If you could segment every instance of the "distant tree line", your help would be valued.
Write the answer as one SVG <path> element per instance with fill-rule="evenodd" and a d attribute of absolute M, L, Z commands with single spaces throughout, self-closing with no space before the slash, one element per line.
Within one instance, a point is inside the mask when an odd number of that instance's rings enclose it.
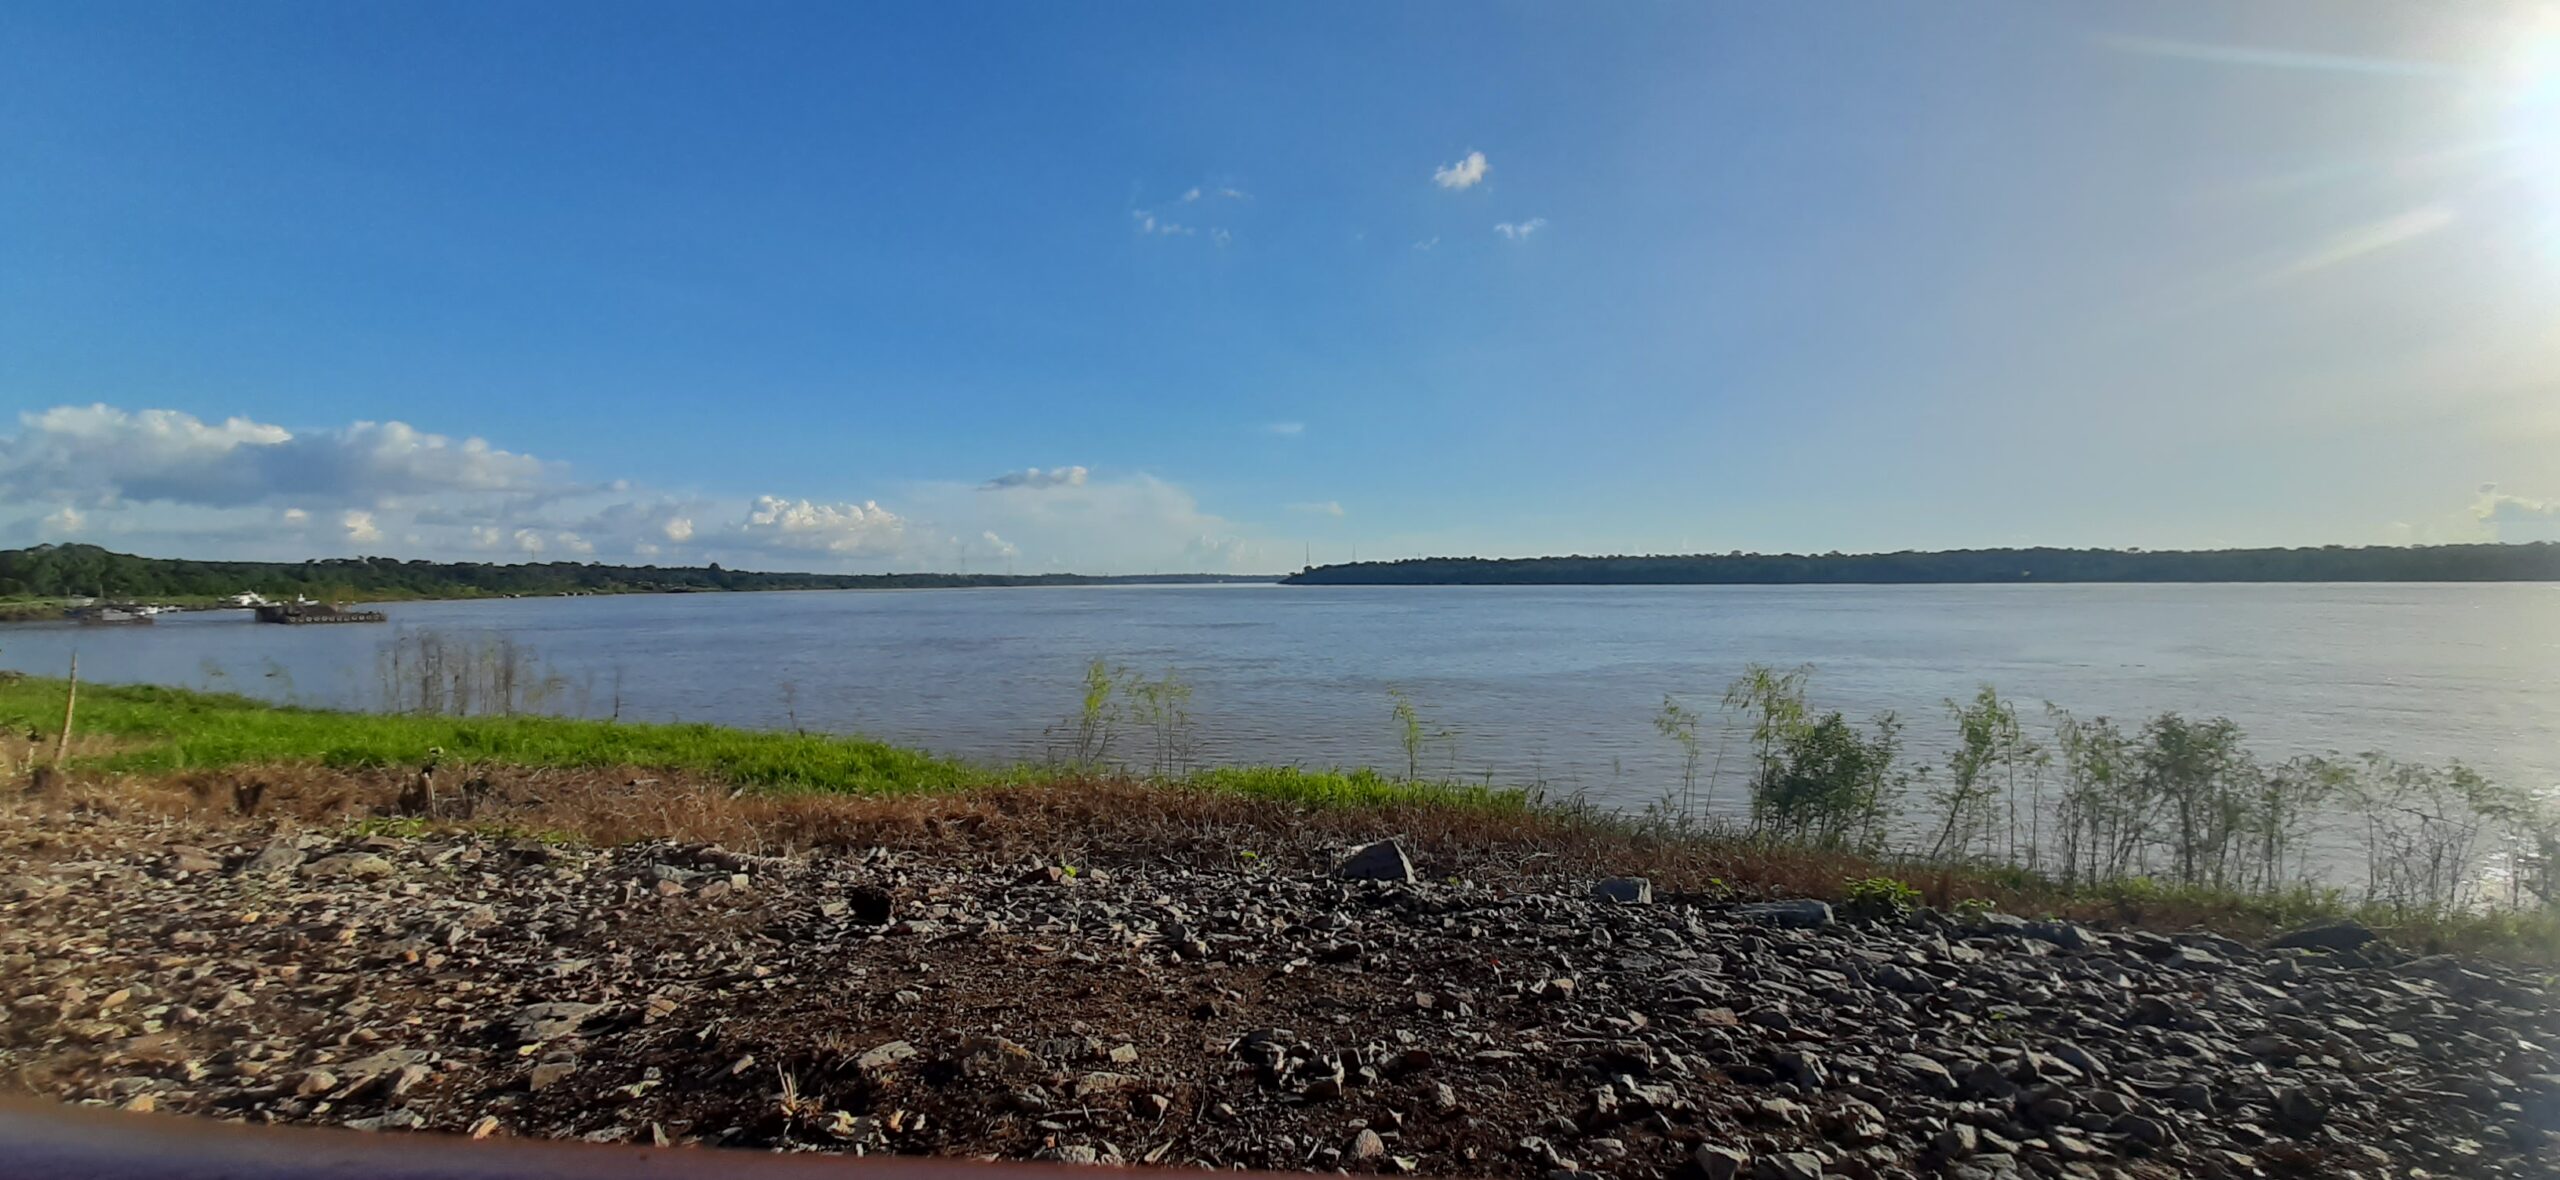
<path fill-rule="evenodd" d="M 1731 553 L 1723 555 L 1649 556 L 1571 556 L 1518 559 L 1430 558 L 1315 566 L 1282 580 L 1293 585 L 1555 584 L 1818 584 L 2196 582 L 2447 582 L 2560 581 L 2560 542 L 2477 544 L 2406 547 L 2328 547 L 2167 551 L 2037 548 L 1815 555 Z"/>
<path fill-rule="evenodd" d="M 618 593 L 1033 586 L 1147 582 L 1188 583 L 1271 580 L 1212 574 L 1097 576 L 1062 574 L 1021 575 L 917 573 L 847 575 L 729 570 L 716 563 L 702 567 L 631 566 L 568 562 L 509 564 L 431 562 L 359 557 L 290 563 L 182 560 L 115 553 L 93 545 L 59 544 L 0 551 L 0 598 L 96 597 L 141 600 L 228 596 L 249 590 L 266 596 L 366 600 Z"/>

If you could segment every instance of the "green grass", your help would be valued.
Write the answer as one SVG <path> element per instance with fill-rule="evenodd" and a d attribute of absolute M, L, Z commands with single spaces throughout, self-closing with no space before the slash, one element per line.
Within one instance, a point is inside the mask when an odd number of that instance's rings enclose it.
<path fill-rule="evenodd" d="M 631 766 L 699 772 L 739 784 L 775 790 L 890 794 L 954 789 L 996 777 L 951 760 L 868 740 L 740 730 L 699 724 L 636 724 L 526 716 L 474 718 L 344 713 L 273 705 L 241 696 L 154 687 L 83 685 L 75 730 L 76 736 L 113 738 L 121 748 L 80 760 L 82 765 L 108 771 L 161 772 L 267 763 L 310 763 L 338 767 L 417 765 L 437 748 L 445 759 L 549 767 Z M 0 724 L 20 732 L 59 729 L 66 685 L 58 679 L 28 678 L 0 687 Z"/>
<path fill-rule="evenodd" d="M 1412 782 L 1390 778 L 1372 770 L 1311 770 L 1289 767 L 1244 767 L 1200 770 L 1182 781 L 1187 786 L 1256 798 L 1325 807 L 1371 807 L 1417 803 L 1503 814 L 1527 814 L 1536 808 L 1526 791 L 1458 783 Z"/>
<path fill-rule="evenodd" d="M 417 765 L 439 748 L 445 760 L 548 767 L 634 767 L 695 772 L 767 791 L 889 795 L 953 790 L 1056 776 L 1054 771 L 989 769 L 865 739 L 737 729 L 703 724 L 646 724 L 525 716 L 473 718 L 349 713 L 275 705 L 243 696 L 158 687 L 83 685 L 75 730 L 78 737 L 115 739 L 116 749 L 77 760 L 90 769 L 148 773 L 301 762 L 343 768 Z M 1201 771 L 1182 781 L 1184 787 L 1331 809 L 1420 804 L 1523 815 L 1535 808 L 1527 793 L 1475 785 L 1401 782 L 1370 771 L 1240 768 Z M 60 726 L 66 686 L 62 680 L 30 677 L 0 686 L 0 728 L 50 733 Z"/>

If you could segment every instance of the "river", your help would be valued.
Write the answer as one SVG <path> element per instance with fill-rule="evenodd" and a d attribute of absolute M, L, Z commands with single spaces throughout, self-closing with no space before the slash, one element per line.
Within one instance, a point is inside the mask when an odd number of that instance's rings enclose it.
<path fill-rule="evenodd" d="M 2261 755 L 2374 750 L 2431 762 L 2459 757 L 2505 783 L 2560 790 L 2560 585 L 2219 585 L 1303 588 L 1245 585 L 593 597 L 390 604 L 391 624 L 279 628 L 234 612 L 174 615 L 151 627 L 13 626 L 0 631 L 0 666 L 58 676 L 76 647 L 87 679 L 216 687 L 300 703 L 363 708 L 381 703 L 381 650 L 401 632 L 505 636 L 530 647 L 565 686 L 550 709 L 627 717 L 858 733 L 984 761 L 1039 758 L 1050 750 L 1044 732 L 1074 713 L 1084 665 L 1096 658 L 1189 683 L 1199 757 L 1207 763 L 1404 766 L 1388 690 L 1406 693 L 1435 733 L 1425 769 L 1508 784 L 1539 783 L 1621 807 L 1656 799 L 1678 776 L 1678 751 L 1650 725 L 1667 693 L 1705 712 L 1711 754 L 1720 692 L 1747 664 L 1814 665 L 1814 702 L 1858 716 L 1900 710 L 1912 755 L 1935 761 L 1948 737 L 1944 701 L 1990 683 L 2015 700 L 2134 721 L 2165 710 L 2235 719 Z M 1144 762 L 1145 743 L 1131 738 L 1121 751 Z"/>

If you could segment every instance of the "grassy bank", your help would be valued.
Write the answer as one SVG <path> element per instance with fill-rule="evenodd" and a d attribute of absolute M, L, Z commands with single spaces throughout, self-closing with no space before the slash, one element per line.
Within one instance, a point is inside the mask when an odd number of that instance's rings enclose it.
<path fill-rule="evenodd" d="M 611 773 L 554 777 L 511 822 L 598 840 L 643 836 L 795 842 L 886 838 L 882 815 L 904 824 L 1000 811 L 1072 812 L 1109 847 L 1112 825 L 1171 825 L 1231 857 L 1299 845 L 1312 858 L 1322 844 L 1393 831 L 1412 839 L 1427 867 L 1555 878 L 1614 872 L 1648 873 L 1665 889 L 1699 895 L 1795 894 L 1890 905 L 1902 900 L 2153 927 L 2209 926 L 2245 936 L 2332 917 L 2355 916 L 2416 948 L 2482 951 L 2535 962 L 2560 963 L 2560 916 L 2549 910 L 2475 911 L 2358 904 L 2342 893 L 2302 887 L 2251 892 L 2160 885 L 2145 877 L 2099 885 L 2062 883 L 2028 871 L 1716 832 L 1552 802 L 1526 791 L 1398 779 L 1375 772 L 1222 767 L 1151 778 L 1059 767 L 985 768 L 864 739 L 691 725 L 640 724 L 524 716 L 373 715 L 276 706 L 239 696 L 163 688 L 82 685 L 68 769 L 82 778 L 165 783 L 191 780 L 201 798 L 207 774 L 243 768 L 320 768 L 387 795 L 403 774 L 428 761 L 519 771 Z M 65 682 L 32 677 L 0 682 L 0 783 L 49 758 L 64 712 Z M 615 792 L 633 770 L 670 776 L 646 798 Z M 311 791 L 340 807 L 354 797 L 335 786 Z"/>
<path fill-rule="evenodd" d="M 457 717 L 428 714 L 363 714 L 274 705 L 243 696 L 158 687 L 82 685 L 77 712 L 74 767 L 93 771 L 150 774 L 274 764 L 310 764 L 344 769 L 414 766 L 430 760 L 552 768 L 632 767 L 687 773 L 769 792 L 888 796 L 949 791 L 1061 777 L 1059 770 L 980 767 L 867 739 L 731 728 L 704 724 L 645 724 L 532 716 Z M 1396 782 L 1370 771 L 1338 772 L 1277 768 L 1200 770 L 1183 781 L 1190 788 L 1313 806 L 1352 807 L 1422 802 L 1502 814 L 1524 814 L 1531 806 L 1526 793 L 1466 785 Z M 0 731 L 52 735 L 61 728 L 68 684 L 60 679 L 28 677 L 0 685 Z"/>

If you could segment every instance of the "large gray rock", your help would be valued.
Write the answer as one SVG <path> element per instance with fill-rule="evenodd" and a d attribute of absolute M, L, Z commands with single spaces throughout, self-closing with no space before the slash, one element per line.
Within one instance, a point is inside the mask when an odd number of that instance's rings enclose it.
<path fill-rule="evenodd" d="M 360 881 L 378 880 L 392 876 L 396 871 L 396 866 L 386 858 L 372 853 L 344 853 L 325 858 L 302 867 L 301 872 L 304 876 L 319 879 L 344 879 Z"/>
<path fill-rule="evenodd" d="M 1739 907 L 1738 912 L 1748 920 L 1777 927 L 1805 929 L 1829 926 L 1834 922 L 1833 910 L 1828 903 L 1812 898 L 1749 904 Z"/>
<path fill-rule="evenodd" d="M 2317 1130 L 2326 1123 L 2328 1112 L 2326 1105 L 2304 1088 L 2290 1087 L 2276 1092 L 2272 1105 L 2278 1123 L 2298 1135 Z"/>
<path fill-rule="evenodd" d="M 2526 1092 L 2519 1094 L 2526 1121 L 2547 1132 L 2560 1133 L 2560 1075 L 2537 1075 L 2526 1079 Z"/>
<path fill-rule="evenodd" d="M 2024 917 L 1995 910 L 1976 911 L 1967 918 L 1966 924 L 1989 933 L 2028 936 L 2030 923 Z"/>
<path fill-rule="evenodd" d="M 1695 1158 L 1707 1180 L 1736 1180 L 1751 1166 L 1752 1158 L 1748 1152 L 1735 1147 L 1713 1143 L 1703 1143 L 1696 1149 Z"/>
<path fill-rule="evenodd" d="M 1652 888 L 1648 879 L 1640 877 L 1610 877 L 1595 883 L 1591 890 L 1591 897 L 1595 900 L 1627 905 L 1649 905 L 1653 899 Z"/>
<path fill-rule="evenodd" d="M 2271 949 L 2314 949 L 2326 951 L 2348 951 L 2360 948 L 2378 937 L 2373 931 L 2356 921 L 2349 919 L 2317 925 L 2288 932 L 2277 937 L 2268 944 Z"/>
<path fill-rule="evenodd" d="M 1335 867 L 1334 876 L 1348 880 L 1373 880 L 1412 883 L 1415 879 L 1414 870 L 1399 842 L 1393 838 L 1374 842 L 1355 849 Z"/>
<path fill-rule="evenodd" d="M 2099 940 L 2081 926 L 2065 921 L 2031 921 L 2019 931 L 2027 937 L 2046 942 L 2065 950 L 2084 951 L 2099 946 Z"/>
<path fill-rule="evenodd" d="M 289 837 L 281 837 L 270 841 L 242 867 L 241 872 L 248 874 L 269 874 L 289 872 L 299 868 L 305 859 L 297 841 Z"/>
<path fill-rule="evenodd" d="M 857 1058 L 856 1067 L 865 1074 L 875 1075 L 889 1071 L 917 1057 L 920 1053 L 909 1042 L 895 1039 L 866 1051 Z"/>
<path fill-rule="evenodd" d="M 1756 1180 L 1823 1180 L 1824 1162 L 1821 1156 L 1808 1152 L 1793 1152 L 1770 1156 L 1761 1156 L 1755 1161 L 1754 1174 Z"/>
<path fill-rule="evenodd" d="M 606 1009 L 604 1005 L 573 1002 L 536 1003 L 519 1009 L 507 1019 L 508 1029 L 517 1041 L 525 1043 L 538 1042 L 576 1035 L 585 1023 Z"/>
<path fill-rule="evenodd" d="M 1943 1064 L 1933 1059 L 1913 1053 L 1903 1053 L 1894 1058 L 1894 1064 L 1913 1078 L 1924 1090 L 1937 1095 L 1952 1095 L 1958 1088 L 1957 1080 Z"/>

